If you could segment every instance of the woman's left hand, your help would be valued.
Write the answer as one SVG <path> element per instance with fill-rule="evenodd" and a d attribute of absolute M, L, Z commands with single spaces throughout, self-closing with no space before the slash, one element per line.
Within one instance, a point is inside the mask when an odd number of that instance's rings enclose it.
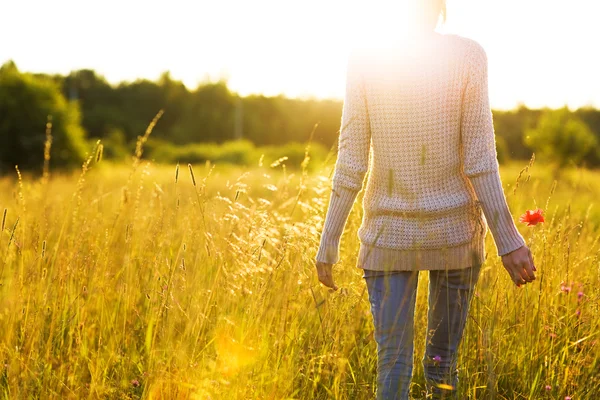
<path fill-rule="evenodd" d="M 330 264 L 321 262 L 317 262 L 316 265 L 319 281 L 326 286 L 335 290 L 339 289 L 338 288 L 333 279 L 332 270 L 333 264 Z"/>

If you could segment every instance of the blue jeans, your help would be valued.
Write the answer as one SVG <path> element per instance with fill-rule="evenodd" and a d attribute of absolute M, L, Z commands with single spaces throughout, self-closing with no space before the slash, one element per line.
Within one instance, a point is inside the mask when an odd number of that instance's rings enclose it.
<path fill-rule="evenodd" d="M 414 312 L 417 288 L 418 272 L 388 272 L 385 276 L 373 271 L 364 270 L 374 325 L 374 337 L 377 344 L 377 400 L 408 400 L 413 367 Z M 426 350 L 422 360 L 426 382 L 428 398 L 436 399 L 449 398 L 455 395 L 458 382 L 457 365 L 457 352 L 465 326 L 472 293 L 479 276 L 480 264 L 466 269 L 454 270 L 429 270 L 428 320 Z"/>

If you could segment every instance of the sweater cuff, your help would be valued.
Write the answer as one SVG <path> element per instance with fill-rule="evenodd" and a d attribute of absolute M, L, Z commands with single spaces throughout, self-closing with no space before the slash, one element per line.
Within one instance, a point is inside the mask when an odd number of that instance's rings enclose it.
<path fill-rule="evenodd" d="M 489 227 L 496 245 L 499 257 L 505 255 L 525 245 L 525 241 L 517 229 L 512 218 L 503 190 L 499 172 L 496 170 L 492 172 L 470 177 L 471 183 L 479 200 Z"/>
<path fill-rule="evenodd" d="M 322 262 L 332 264 L 336 263 L 339 259 L 339 243 L 349 214 L 359 191 L 343 186 L 337 186 L 332 189 L 329 205 L 326 216 L 321 237 L 318 251 L 315 258 L 316 262 Z"/>

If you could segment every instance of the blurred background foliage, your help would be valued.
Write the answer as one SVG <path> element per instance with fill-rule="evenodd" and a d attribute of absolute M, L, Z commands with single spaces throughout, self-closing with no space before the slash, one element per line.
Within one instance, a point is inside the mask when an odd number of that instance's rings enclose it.
<path fill-rule="evenodd" d="M 298 167 L 304 158 L 307 143 L 312 136 L 309 154 L 313 160 L 324 159 L 330 150 L 335 150 L 342 109 L 341 100 L 293 99 L 282 96 L 268 97 L 260 95 L 241 96 L 230 91 L 226 81 L 206 82 L 191 90 L 165 72 L 155 81 L 143 79 L 112 85 L 92 70 L 73 71 L 68 76 L 22 73 L 12 61 L 0 66 L 0 173 L 12 172 L 17 164 L 21 169 L 42 170 L 46 123 L 51 117 L 53 138 L 51 160 L 53 167 L 79 164 L 100 138 L 104 146 L 104 157 L 121 161 L 133 152 L 138 136 L 142 135 L 152 118 L 163 108 L 164 114 L 154 129 L 143 156 L 163 163 L 212 161 L 239 164 L 263 162 L 268 164 L 286 156 L 288 166 Z M 576 164 L 591 167 L 600 166 L 600 110 L 588 107 L 572 111 L 565 107 L 561 109 L 530 109 L 522 105 L 512 111 L 494 111 L 498 157 L 501 163 L 511 160 L 527 160 L 535 152 L 539 160 L 560 167 Z"/>
<path fill-rule="evenodd" d="M 20 73 L 13 63 L 7 63 L 0 68 L 0 172 L 8 168 L 14 169 L 17 164 L 23 169 L 30 169 L 42 165 L 44 160 L 44 147 L 46 139 L 46 127 L 49 121 L 52 125 L 52 137 L 51 158 L 54 164 L 60 166 L 80 163 L 83 159 L 86 149 L 85 132 L 82 126 L 79 108 L 77 102 L 68 102 L 61 92 L 60 87 L 54 80 L 48 77 Z"/>

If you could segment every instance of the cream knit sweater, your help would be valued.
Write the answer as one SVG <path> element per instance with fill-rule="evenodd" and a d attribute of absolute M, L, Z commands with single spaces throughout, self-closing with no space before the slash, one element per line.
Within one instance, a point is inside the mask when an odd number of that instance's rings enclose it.
<path fill-rule="evenodd" d="M 358 233 L 360 244 L 357 267 L 378 271 L 453 269 L 465 268 L 485 258 L 483 243 L 488 226 L 492 233 L 499 255 L 507 254 L 525 244 L 514 223 L 505 199 L 499 174 L 491 110 L 488 97 L 487 60 L 485 51 L 477 42 L 460 36 L 432 33 L 422 35 L 386 48 L 355 51 L 348 61 L 346 88 L 338 146 L 338 155 L 332 180 L 332 190 L 316 260 L 328 263 L 339 262 L 339 243 L 350 211 L 368 173 L 363 199 L 363 217 Z"/>

